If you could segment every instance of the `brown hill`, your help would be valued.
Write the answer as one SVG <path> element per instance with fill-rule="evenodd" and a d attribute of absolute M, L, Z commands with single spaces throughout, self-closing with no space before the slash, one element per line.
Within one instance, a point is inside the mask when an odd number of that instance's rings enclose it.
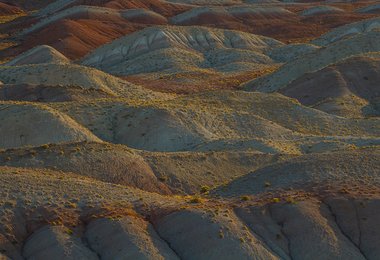
<path fill-rule="evenodd" d="M 61 52 L 70 59 L 76 59 L 83 56 L 93 49 L 109 42 L 121 36 L 135 31 L 144 27 L 142 25 L 134 24 L 128 24 L 123 20 L 110 22 L 99 20 L 93 20 L 85 19 L 83 20 L 64 20 L 58 21 L 34 33 L 27 36 L 23 42 L 25 43 L 18 48 L 18 50 L 11 50 L 14 52 L 21 52 L 23 51 L 39 45 L 49 45 Z"/>

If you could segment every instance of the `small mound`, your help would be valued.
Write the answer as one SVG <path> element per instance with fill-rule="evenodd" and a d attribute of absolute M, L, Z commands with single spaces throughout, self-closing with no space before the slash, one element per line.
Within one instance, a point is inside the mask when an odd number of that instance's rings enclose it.
<path fill-rule="evenodd" d="M 41 45 L 31 49 L 26 52 L 21 54 L 15 58 L 8 62 L 3 65 L 8 66 L 12 66 L 32 64 L 51 63 L 69 63 L 70 61 L 62 54 L 53 48 L 49 46 L 45 45 Z"/>
<path fill-rule="evenodd" d="M 30 145 L 35 146 L 51 143 L 73 142 L 84 141 L 101 141 L 85 128 L 77 123 L 69 117 L 50 108 L 44 106 L 20 103 L 0 102 L 0 118 L 2 118 L 2 123 L 0 126 L 0 132 L 2 133 L 0 141 L 0 148 L 13 148 L 26 146 Z"/>
<path fill-rule="evenodd" d="M 0 67 L 0 79 L 6 84 L 26 84 L 54 86 L 61 85 L 59 86 L 71 87 L 73 86 L 91 90 L 92 89 L 99 90 L 108 95 L 115 96 L 119 95 L 125 97 L 142 99 L 140 98 L 150 99 L 160 97 L 165 97 L 165 95 L 146 90 L 141 87 L 132 84 L 95 69 L 72 64 L 33 64 L 35 65 L 12 66 L 6 66 Z"/>
<path fill-rule="evenodd" d="M 283 259 L 307 259 L 311 256 L 317 256 L 316 259 L 359 259 L 364 260 L 369 254 L 372 256 L 378 255 L 377 251 L 372 249 L 373 247 L 372 239 L 377 239 L 377 225 L 373 223 L 379 208 L 378 199 L 369 199 L 367 204 L 363 197 L 355 198 L 345 198 L 339 199 L 339 195 L 334 195 L 338 198 L 330 200 L 318 199 L 304 199 L 298 200 L 296 191 L 286 199 L 291 202 L 270 203 L 265 206 L 253 206 L 236 210 L 239 216 L 257 236 L 263 239 L 267 245 Z M 364 246 L 356 242 L 360 236 L 363 242 L 363 236 L 368 246 Z M 358 232 L 359 228 L 364 231 Z M 373 227 L 368 230 L 369 226 Z"/>
<path fill-rule="evenodd" d="M 332 14 L 345 12 L 344 10 L 336 7 L 330 6 L 314 6 L 316 7 L 312 7 L 305 10 L 300 13 L 301 16 L 312 16 L 317 15 Z"/>

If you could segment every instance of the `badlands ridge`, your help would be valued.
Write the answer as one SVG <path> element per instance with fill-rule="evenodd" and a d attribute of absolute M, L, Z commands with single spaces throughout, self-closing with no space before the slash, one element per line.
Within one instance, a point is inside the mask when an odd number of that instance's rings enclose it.
<path fill-rule="evenodd" d="M 0 259 L 153 259 L 272 259 L 375 260 L 380 258 L 380 61 L 380 5 L 374 1 L 185 0 L 2 0 L 0 7 Z"/>

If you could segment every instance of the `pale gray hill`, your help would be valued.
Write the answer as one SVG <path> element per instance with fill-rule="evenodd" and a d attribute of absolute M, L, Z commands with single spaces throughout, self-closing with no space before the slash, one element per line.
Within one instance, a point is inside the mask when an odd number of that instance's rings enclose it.
<path fill-rule="evenodd" d="M 32 64 L 51 63 L 55 63 L 59 64 L 61 63 L 65 64 L 70 62 L 71 61 L 62 54 L 53 48 L 49 46 L 45 45 L 41 45 L 31 49 L 26 52 L 21 54 L 15 58 L 8 62 L 3 65 L 8 66 L 12 66 Z"/>

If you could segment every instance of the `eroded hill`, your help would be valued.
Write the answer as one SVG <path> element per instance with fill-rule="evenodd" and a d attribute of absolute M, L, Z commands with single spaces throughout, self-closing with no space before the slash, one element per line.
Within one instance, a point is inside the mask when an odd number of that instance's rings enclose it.
<path fill-rule="evenodd" d="M 0 3 L 0 259 L 290 259 L 379 259 L 380 226 L 378 222 L 380 211 L 380 87 L 379 83 L 380 33 L 379 7 L 375 1 L 339 2 L 256 0 L 95 0 L 28 1 L 17 0 Z"/>

